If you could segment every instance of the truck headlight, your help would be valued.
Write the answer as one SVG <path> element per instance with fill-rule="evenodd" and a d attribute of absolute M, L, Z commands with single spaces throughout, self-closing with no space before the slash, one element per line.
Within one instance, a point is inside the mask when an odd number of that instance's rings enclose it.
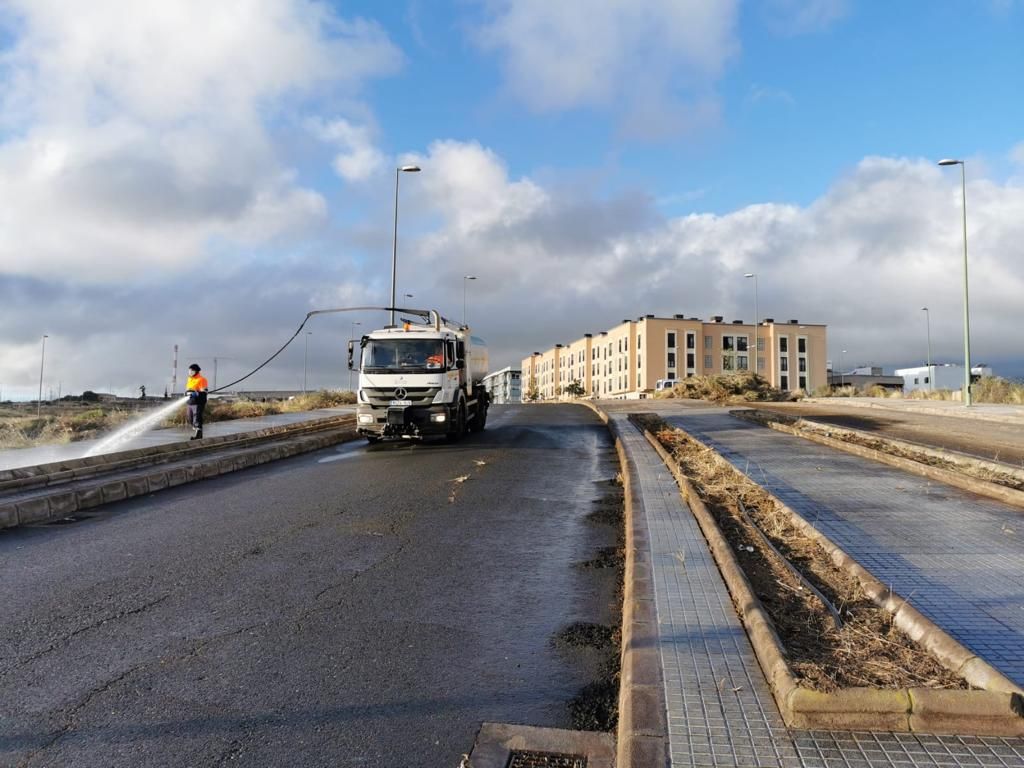
<path fill-rule="evenodd" d="M 374 418 L 373 414 L 358 414 L 358 424 L 374 424 Z"/>
<path fill-rule="evenodd" d="M 442 423 L 446 421 L 446 414 L 442 412 L 443 413 L 435 413 L 430 415 L 430 421 L 437 423 Z"/>
<path fill-rule="evenodd" d="M 446 403 L 445 399 L 446 393 L 442 387 L 435 395 L 432 401 L 433 404 L 437 404 Z"/>

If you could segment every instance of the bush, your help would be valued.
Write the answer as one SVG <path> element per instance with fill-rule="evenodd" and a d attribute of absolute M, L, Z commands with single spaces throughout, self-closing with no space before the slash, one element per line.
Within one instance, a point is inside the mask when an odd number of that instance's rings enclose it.
<path fill-rule="evenodd" d="M 680 380 L 672 389 L 658 394 L 659 397 L 698 399 L 726 403 L 765 401 L 784 401 L 796 397 L 772 387 L 767 380 L 756 374 L 747 372 L 734 374 L 711 376 L 695 376 Z"/>

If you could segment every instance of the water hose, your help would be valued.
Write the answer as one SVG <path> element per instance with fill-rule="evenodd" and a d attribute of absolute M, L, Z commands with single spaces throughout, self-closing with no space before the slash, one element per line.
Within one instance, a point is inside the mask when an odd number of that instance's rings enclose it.
<path fill-rule="evenodd" d="M 270 363 L 298 337 L 308 321 L 315 315 L 346 312 L 367 311 L 391 311 L 400 312 L 421 317 L 428 320 L 431 314 L 430 310 L 413 309 L 386 307 L 352 307 L 350 308 L 338 308 L 315 310 L 308 313 L 292 336 L 276 351 L 266 360 L 250 372 L 238 379 L 225 385 L 209 391 L 211 394 L 225 390 L 249 378 Z"/>

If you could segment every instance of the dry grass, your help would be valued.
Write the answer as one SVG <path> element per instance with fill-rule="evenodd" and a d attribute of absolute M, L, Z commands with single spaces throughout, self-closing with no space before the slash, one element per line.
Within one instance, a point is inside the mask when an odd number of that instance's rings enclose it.
<path fill-rule="evenodd" d="M 814 391 L 814 397 L 864 397 L 940 401 L 960 401 L 960 390 L 941 389 L 933 390 L 918 389 L 905 394 L 901 391 L 884 388 L 876 385 L 866 389 L 859 389 L 853 386 L 831 388 L 822 386 Z M 1016 381 L 996 376 L 989 376 L 980 379 L 972 385 L 972 396 L 975 403 L 1024 405 L 1024 382 Z"/>
<path fill-rule="evenodd" d="M 84 409 L 71 406 L 56 408 L 48 405 L 40 417 L 24 408 L 6 407 L 0 412 L 0 450 L 66 443 L 95 438 L 111 431 L 144 411 L 119 407 L 100 406 Z M 207 422 L 219 421 L 325 408 L 355 403 L 355 396 L 353 392 L 321 390 L 284 401 L 257 402 L 253 401 L 223 402 L 211 399 L 204 415 Z M 185 426 L 184 406 L 165 422 L 165 426 Z"/>
<path fill-rule="evenodd" d="M 655 397 L 705 400 L 720 403 L 739 403 L 761 401 L 783 401 L 795 398 L 791 395 L 774 388 L 764 377 L 748 372 L 733 374 L 709 376 L 695 376 L 682 379 L 670 390 L 658 393 Z"/>
<path fill-rule="evenodd" d="M 736 553 L 738 561 L 776 627 L 796 675 L 806 686 L 825 691 L 858 686 L 893 688 L 916 686 L 963 689 L 967 685 L 915 644 L 894 625 L 891 615 L 876 606 L 865 594 L 856 579 L 836 567 L 818 544 L 795 528 L 789 515 L 759 486 L 751 482 L 710 449 L 654 417 L 645 417 L 644 424 L 673 456 L 686 476 L 690 479 Z M 837 631 L 826 608 L 801 585 L 770 549 L 765 547 L 740 511 L 740 506 L 786 558 L 839 609 L 845 626 Z"/>

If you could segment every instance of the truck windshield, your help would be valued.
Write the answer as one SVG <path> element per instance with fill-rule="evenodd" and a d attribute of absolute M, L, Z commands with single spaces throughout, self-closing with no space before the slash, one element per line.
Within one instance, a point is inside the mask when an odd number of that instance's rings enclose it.
<path fill-rule="evenodd" d="M 397 370 L 406 371 L 418 369 L 427 370 L 440 370 L 444 368 L 443 341 L 431 339 L 405 339 L 401 340 L 369 340 L 363 352 L 363 370 Z"/>

